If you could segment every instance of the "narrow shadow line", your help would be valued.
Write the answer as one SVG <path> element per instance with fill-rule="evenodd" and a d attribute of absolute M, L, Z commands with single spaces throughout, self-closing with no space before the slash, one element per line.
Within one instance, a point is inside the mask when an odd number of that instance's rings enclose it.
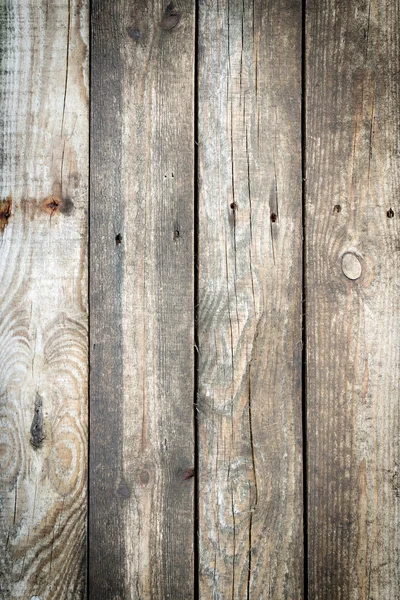
<path fill-rule="evenodd" d="M 197 415 L 199 352 L 198 328 L 199 282 L 199 192 L 198 182 L 199 168 L 198 143 L 198 127 L 199 109 L 198 89 L 199 85 L 198 74 L 198 68 L 199 22 L 199 2 L 195 1 L 195 38 L 194 45 L 195 49 L 194 58 L 194 341 L 195 345 L 194 352 L 194 425 L 194 449 L 195 471 L 194 494 L 194 600 L 199 600 L 199 482 L 199 432 Z"/>
<path fill-rule="evenodd" d="M 302 0 L 302 48 L 301 71 L 301 136 L 302 154 L 301 159 L 302 181 L 302 231 L 303 235 L 302 256 L 302 441 L 303 463 L 303 518 L 304 552 L 304 600 L 308 600 L 308 557 L 309 553 L 308 542 L 308 466 L 307 411 L 307 335 L 306 328 L 307 324 L 306 295 L 306 260 L 307 256 L 306 245 L 306 150 L 306 4 L 306 0 Z"/>
<path fill-rule="evenodd" d="M 91 184 L 90 180 L 91 174 L 91 116 L 92 112 L 91 99 L 91 81 L 92 37 L 92 0 L 89 0 L 88 5 L 88 74 L 89 96 L 88 119 L 88 191 L 87 230 L 87 248 L 88 264 L 87 287 L 88 309 L 88 335 L 87 339 L 88 345 L 87 384 L 87 437 L 88 441 L 87 454 L 87 473 L 86 477 L 87 487 L 86 540 L 86 594 L 88 599 L 90 599 L 90 591 L 89 586 L 90 578 L 89 574 L 90 566 L 90 531 L 89 527 L 90 519 L 90 435 L 91 431 L 90 424 L 90 395 L 91 391 L 90 386 L 91 344 L 90 325 L 91 305 L 90 301 L 91 287 L 91 271 L 90 266 L 91 262 L 90 245 L 90 240 Z"/>

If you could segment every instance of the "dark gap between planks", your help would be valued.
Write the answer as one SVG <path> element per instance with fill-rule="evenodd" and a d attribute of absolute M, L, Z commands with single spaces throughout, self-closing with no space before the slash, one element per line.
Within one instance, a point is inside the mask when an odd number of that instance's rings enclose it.
<path fill-rule="evenodd" d="M 90 376 L 91 354 L 91 330 L 90 325 L 91 303 L 91 297 L 90 293 L 91 287 L 91 225 L 90 221 L 91 209 L 91 127 L 92 100 L 91 98 L 92 80 L 91 70 L 92 64 L 92 0 L 89 0 L 88 5 L 88 74 L 89 96 L 89 101 L 88 138 L 88 199 L 87 222 L 87 249 L 88 271 L 87 279 L 88 325 L 88 354 L 87 403 L 87 418 L 88 426 L 87 430 L 88 448 L 87 461 L 88 459 L 87 472 L 87 492 L 86 515 L 86 529 L 87 533 L 86 540 L 86 554 L 85 558 L 86 572 L 86 590 L 87 598 L 90 599 L 90 579 L 89 575 L 90 563 L 89 559 L 90 555 L 90 528 L 89 530 L 90 517 L 89 513 L 90 507 L 90 495 L 91 491 L 90 484 L 90 454 L 91 450 L 90 437 L 91 433 L 90 420 L 91 397 Z"/>
<path fill-rule="evenodd" d="M 306 275 L 305 271 L 306 259 L 306 172 L 306 0 L 302 0 L 302 33 L 301 82 L 301 149 L 302 154 L 301 158 L 302 178 L 302 229 L 303 233 L 302 254 L 302 375 L 301 379 L 302 383 L 302 446 L 303 468 L 303 535 L 304 573 L 303 583 L 304 587 L 304 600 L 308 600 L 308 485 L 307 434 L 307 391 L 306 387 L 307 379 L 307 359 L 306 336 Z"/>
<path fill-rule="evenodd" d="M 194 591 L 194 600 L 199 600 L 200 595 L 199 586 L 199 483 L 199 438 L 197 414 L 198 389 L 199 347 L 198 324 L 199 288 L 199 253 L 198 249 L 199 233 L 199 197 L 198 178 L 199 174 L 198 137 L 198 115 L 199 111 L 198 90 L 199 85 L 198 70 L 199 23 L 199 3 L 196 1 L 195 11 L 194 86 L 194 113 L 193 117 L 194 149 L 194 341 L 195 345 L 194 352 L 194 404 L 193 408 L 194 428 L 194 464 L 195 468 L 194 489 Z"/>

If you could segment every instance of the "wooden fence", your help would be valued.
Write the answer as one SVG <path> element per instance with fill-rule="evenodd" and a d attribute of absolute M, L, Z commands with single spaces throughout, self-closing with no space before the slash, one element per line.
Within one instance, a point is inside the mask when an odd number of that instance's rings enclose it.
<path fill-rule="evenodd" d="M 191 600 L 400 600 L 400 0 L 175 0 L 1 0 L 0 11 L 0 600 Z"/>

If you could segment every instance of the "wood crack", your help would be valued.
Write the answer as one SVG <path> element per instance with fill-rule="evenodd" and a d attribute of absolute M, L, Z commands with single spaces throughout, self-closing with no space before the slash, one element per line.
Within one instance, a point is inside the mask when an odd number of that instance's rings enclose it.
<path fill-rule="evenodd" d="M 67 33 L 66 56 L 65 79 L 64 91 L 63 104 L 62 116 L 61 133 L 61 137 L 63 134 L 65 115 L 66 101 L 68 82 L 69 70 L 69 60 L 70 38 L 71 16 L 71 0 L 68 0 L 68 14 Z"/>

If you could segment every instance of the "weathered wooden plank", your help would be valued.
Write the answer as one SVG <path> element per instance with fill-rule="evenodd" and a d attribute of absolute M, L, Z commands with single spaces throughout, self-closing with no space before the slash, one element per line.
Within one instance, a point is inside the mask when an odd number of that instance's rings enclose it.
<path fill-rule="evenodd" d="M 89 598 L 160 598 L 187 599 L 193 597 L 193 486 L 192 469 L 194 465 L 193 402 L 194 369 L 193 364 L 194 279 L 193 275 L 194 135 L 194 3 L 187 0 L 167 4 L 161 1 L 93 0 L 92 8 L 91 224 L 91 342 L 90 543 Z"/>
<path fill-rule="evenodd" d="M 86 1 L 3 0 L 0 9 L 0 368 L 0 597 L 8 600 L 16 598 L 71 599 L 83 598 L 85 593 L 87 414 L 87 267 L 88 107 L 88 7 Z"/>
<path fill-rule="evenodd" d="M 199 447 L 200 598 L 301 598 L 303 570 L 301 384 L 301 280 L 301 230 L 302 208 L 301 179 L 301 3 L 289 1 L 204 0 L 199 6 L 199 379 L 198 411 Z"/>
<path fill-rule="evenodd" d="M 400 256 L 399 252 L 400 62 L 399 0 L 341 2 L 337 0 L 308 0 L 307 5 L 307 198 L 306 210 L 307 264 L 307 310 L 309 494 L 309 597 L 344 599 L 400 599 L 400 563 L 399 510 L 400 506 L 399 443 L 400 410 L 399 381 Z"/>

